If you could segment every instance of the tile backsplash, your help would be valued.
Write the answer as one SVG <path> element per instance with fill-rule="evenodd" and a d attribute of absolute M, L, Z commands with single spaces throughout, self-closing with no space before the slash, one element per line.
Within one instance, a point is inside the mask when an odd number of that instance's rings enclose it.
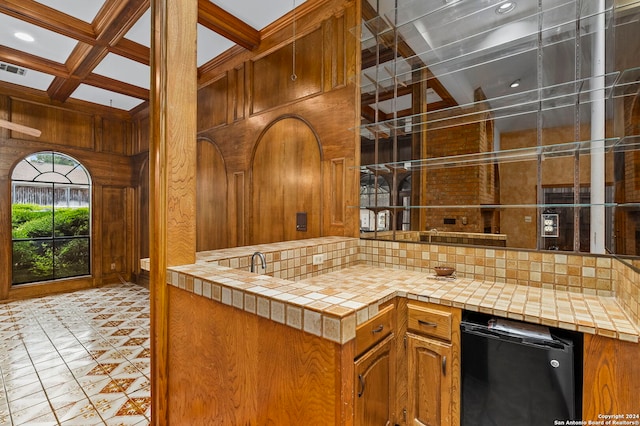
<path fill-rule="evenodd" d="M 450 266 L 455 268 L 457 276 L 461 277 L 537 287 L 611 297 L 614 293 L 612 266 L 611 257 L 588 255 L 514 250 L 510 249 L 486 248 L 371 240 L 362 239 L 360 243 L 360 261 L 385 267 L 417 270 L 428 272 L 436 266 Z"/>
<path fill-rule="evenodd" d="M 455 268 L 457 277 L 499 283 L 503 283 L 596 296 L 614 297 L 632 321 L 640 325 L 640 274 L 619 260 L 606 256 L 595 255 L 528 251 L 488 247 L 484 248 L 420 243 L 361 239 L 344 237 L 324 237 L 318 238 L 224 249 L 197 253 L 197 264 L 204 265 L 211 263 L 235 269 L 250 270 L 251 254 L 258 250 L 265 255 L 267 262 L 266 272 L 258 269 L 258 273 L 290 281 L 298 281 L 357 265 L 365 265 L 432 273 L 435 266 L 451 266 Z M 304 326 L 313 326 L 311 321 Z M 260 268 L 260 261 L 255 264 Z"/>

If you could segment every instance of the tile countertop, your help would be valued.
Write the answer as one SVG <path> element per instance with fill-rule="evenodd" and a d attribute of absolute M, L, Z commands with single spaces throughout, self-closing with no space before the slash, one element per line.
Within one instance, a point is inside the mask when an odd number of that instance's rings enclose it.
<path fill-rule="evenodd" d="M 221 266 L 211 263 L 199 262 L 195 264 L 170 268 L 170 284 L 208 298 L 344 344 L 354 338 L 356 327 L 378 312 L 379 305 L 397 296 L 455 307 L 528 322 L 604 336 L 637 343 L 640 335 L 640 330 L 627 316 L 614 298 L 466 278 L 441 278 L 426 272 L 385 268 L 362 264 L 349 267 L 298 281 L 290 281 Z"/>

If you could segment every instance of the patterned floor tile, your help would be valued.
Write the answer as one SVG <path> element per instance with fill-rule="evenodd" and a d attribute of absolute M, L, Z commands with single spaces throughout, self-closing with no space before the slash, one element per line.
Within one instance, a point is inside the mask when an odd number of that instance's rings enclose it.
<path fill-rule="evenodd" d="M 49 425 L 54 426 L 93 425 L 148 426 L 150 419 L 149 344 L 149 291 L 129 283 L 64 294 L 8 303 L 0 306 L 0 425 Z"/>

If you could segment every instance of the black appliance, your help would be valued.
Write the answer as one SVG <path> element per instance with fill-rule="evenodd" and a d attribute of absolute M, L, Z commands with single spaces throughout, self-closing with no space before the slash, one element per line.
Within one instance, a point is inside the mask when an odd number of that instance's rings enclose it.
<path fill-rule="evenodd" d="M 466 312 L 462 322 L 462 426 L 540 426 L 553 425 L 555 420 L 579 420 L 581 416 L 582 359 L 581 354 L 582 340 L 580 334 L 498 318 L 476 313 Z"/>

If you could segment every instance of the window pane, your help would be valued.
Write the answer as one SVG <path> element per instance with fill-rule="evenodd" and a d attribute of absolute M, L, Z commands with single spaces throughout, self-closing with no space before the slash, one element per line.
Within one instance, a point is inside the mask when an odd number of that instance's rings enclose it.
<path fill-rule="evenodd" d="M 53 279 L 54 277 L 52 240 L 46 241 L 14 241 L 13 247 L 12 270 L 13 268 L 12 281 L 13 284 L 19 284 L 47 280 Z"/>
<path fill-rule="evenodd" d="M 12 279 L 13 284 L 19 284 L 85 275 L 90 274 L 90 202 L 91 198 L 90 177 L 84 167 L 74 159 L 63 154 L 52 152 L 40 152 L 28 156 L 17 165 L 12 174 L 12 236 L 13 240 Z"/>
<path fill-rule="evenodd" d="M 65 239 L 61 238 L 55 240 L 54 258 L 55 270 L 55 279 L 84 275 L 88 275 L 90 271 L 89 258 L 89 238 L 83 238 Z"/>
<path fill-rule="evenodd" d="M 55 213 L 55 236 L 89 236 L 89 225 L 90 221 L 89 212 L 89 207 L 83 208 L 56 208 Z"/>
<path fill-rule="evenodd" d="M 49 238 L 53 236 L 53 213 L 51 207 L 34 204 L 12 204 L 12 237 L 15 239 L 40 238 Z"/>

